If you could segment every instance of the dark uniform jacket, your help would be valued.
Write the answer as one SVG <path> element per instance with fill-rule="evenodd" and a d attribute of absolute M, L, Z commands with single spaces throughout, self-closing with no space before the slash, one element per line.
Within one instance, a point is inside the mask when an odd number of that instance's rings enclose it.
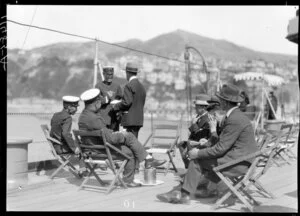
<path fill-rule="evenodd" d="M 79 130 L 89 131 L 93 131 L 96 133 L 101 134 L 101 130 L 103 131 L 103 135 L 104 135 L 107 141 L 113 144 L 119 144 L 124 142 L 124 136 L 118 133 L 115 133 L 115 135 L 113 135 L 113 131 L 109 129 L 106 128 L 106 125 L 104 119 L 99 115 L 87 109 L 84 109 L 80 115 L 79 117 L 78 124 Z M 94 137 L 90 136 L 92 137 L 83 137 L 84 140 L 83 140 L 85 144 L 90 145 L 103 145 L 103 140 L 99 137 Z"/>
<path fill-rule="evenodd" d="M 211 159 L 215 158 L 217 161 L 217 165 L 221 165 L 244 156 L 248 155 L 257 151 L 258 149 L 255 140 L 253 128 L 250 121 L 240 110 L 241 109 L 235 108 L 229 116 L 225 119 L 222 131 L 219 137 L 219 141 L 211 147 L 205 148 L 199 150 L 198 155 L 199 160 L 204 160 Z M 235 170 L 234 168 L 230 168 L 229 172 L 239 172 L 242 174 L 247 170 Z M 249 164 L 253 161 L 247 161 Z"/>
<path fill-rule="evenodd" d="M 120 100 L 122 96 L 122 91 L 120 86 L 113 82 L 109 84 L 104 82 L 100 82 L 94 87 L 97 88 L 101 91 L 100 92 L 101 96 L 105 98 L 106 97 L 108 98 L 108 102 L 104 104 L 102 104 L 101 108 L 98 112 L 104 119 L 106 123 L 106 125 L 111 125 L 112 121 L 117 121 L 115 112 L 112 111 L 112 107 L 109 102 L 115 99 Z"/>
<path fill-rule="evenodd" d="M 75 150 L 75 146 L 74 141 L 71 134 L 72 121 L 72 117 L 70 115 L 66 110 L 62 110 L 61 112 L 54 113 L 54 114 L 51 120 L 51 127 L 50 136 L 60 141 L 63 145 L 61 145 L 53 143 L 55 149 L 58 154 L 65 153 L 70 153 L 74 151 Z"/>
<path fill-rule="evenodd" d="M 209 120 L 207 115 L 208 113 L 205 114 L 199 117 L 196 123 L 194 123 L 188 128 L 190 132 L 189 140 L 198 141 L 203 138 L 207 139 L 210 137 L 210 133 Z"/>
<path fill-rule="evenodd" d="M 144 114 L 144 110 L 143 112 L 146 96 L 146 91 L 144 87 L 139 81 L 136 77 L 129 82 L 125 85 L 123 98 L 121 103 L 116 104 L 114 108 L 115 111 L 125 111 L 123 114 L 121 122 L 122 126 L 126 127 L 127 126 L 143 126 Z"/>

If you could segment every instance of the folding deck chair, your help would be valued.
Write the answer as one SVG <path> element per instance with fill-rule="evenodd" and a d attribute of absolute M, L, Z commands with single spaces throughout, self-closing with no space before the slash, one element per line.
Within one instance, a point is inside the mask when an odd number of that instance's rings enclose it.
<path fill-rule="evenodd" d="M 248 191 L 249 187 L 253 186 L 258 190 L 256 191 L 266 197 L 275 198 L 275 196 L 263 186 L 259 180 L 261 176 L 265 174 L 270 167 L 272 163 L 273 157 L 276 151 L 276 147 L 279 145 L 279 140 L 277 140 L 275 145 L 270 149 L 268 149 L 272 151 L 266 151 L 266 147 L 268 143 L 273 141 L 269 135 L 266 135 L 263 139 L 260 150 L 256 152 L 246 156 L 240 158 L 219 166 L 213 168 L 214 171 L 226 185 L 230 189 L 225 193 L 221 196 L 211 208 L 216 209 L 221 207 L 230 196 L 235 197 L 239 199 L 252 213 L 253 211 L 253 205 L 259 205 L 259 203 L 252 197 Z M 246 174 L 235 178 L 230 178 L 222 174 L 222 170 L 235 164 L 236 164 L 249 159 L 254 159 L 250 166 Z"/>
<path fill-rule="evenodd" d="M 292 129 L 293 125 L 291 124 L 283 124 L 280 129 L 279 131 L 272 131 L 272 133 L 274 137 L 278 137 L 275 139 L 279 141 L 279 143 L 277 143 L 275 150 L 276 150 L 274 156 L 273 155 L 274 161 L 274 163 L 278 166 L 282 166 L 274 159 L 278 158 L 281 158 L 282 160 L 283 161 L 288 164 L 291 165 L 291 164 L 288 157 L 287 159 L 286 156 L 290 157 L 289 156 L 288 152 L 291 153 L 289 152 L 293 153 L 290 149 L 291 147 L 288 142 Z M 273 145 L 274 142 L 269 144 L 269 147 Z"/>
<path fill-rule="evenodd" d="M 123 187 L 127 189 L 127 187 L 121 177 L 121 175 L 127 162 L 130 158 L 130 157 L 114 146 L 106 141 L 105 137 L 101 135 L 102 131 L 98 131 L 97 133 L 93 132 L 83 131 L 77 130 L 73 130 L 73 133 L 81 151 L 82 159 L 88 168 L 89 169 L 89 173 L 80 186 L 78 190 L 79 190 L 85 187 L 86 188 L 102 189 L 106 190 L 106 194 L 108 194 L 116 187 L 116 183 L 119 182 Z M 105 183 L 95 171 L 100 165 L 109 167 L 108 168 L 112 171 L 114 176 L 112 182 L 108 186 Z M 103 140 L 103 145 L 92 146 L 87 143 L 84 143 L 82 139 L 85 136 L 91 136 L 98 137 Z M 101 186 L 93 186 L 87 184 L 92 175 L 96 178 L 100 185 Z M 99 150 L 102 152 L 94 152 Z"/>
<path fill-rule="evenodd" d="M 165 168 L 165 175 L 167 174 L 170 168 L 171 163 L 176 174 L 178 171 L 174 163 L 173 158 L 174 156 L 175 158 L 176 147 L 177 141 L 178 143 L 180 128 L 180 124 L 175 125 L 173 124 L 161 124 L 155 126 L 153 131 L 149 136 L 146 141 L 145 140 L 144 147 L 145 147 L 147 152 L 151 154 L 167 154 L 169 159 L 169 160 Z M 150 148 L 146 146 L 149 141 L 151 139 L 151 143 Z"/>
<path fill-rule="evenodd" d="M 63 144 L 59 141 L 51 137 L 50 136 L 50 131 L 48 125 L 42 123 L 41 128 L 49 145 L 51 149 L 51 153 L 60 164 L 60 165 L 53 173 L 50 177 L 50 179 L 52 179 L 56 176 L 59 171 L 63 169 L 72 173 L 75 177 L 80 178 L 82 177 L 79 175 L 78 174 L 79 170 L 76 169 L 74 165 L 70 162 L 70 158 L 74 155 L 74 153 L 70 153 L 58 154 L 55 149 L 53 145 L 53 143 L 55 143 L 61 145 Z"/>

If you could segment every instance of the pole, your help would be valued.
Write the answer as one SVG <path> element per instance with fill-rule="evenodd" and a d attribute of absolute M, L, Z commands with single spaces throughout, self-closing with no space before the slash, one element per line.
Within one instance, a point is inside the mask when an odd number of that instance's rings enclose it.
<path fill-rule="evenodd" d="M 191 114 L 191 108 L 190 103 L 191 99 L 190 84 L 189 73 L 190 75 L 190 64 L 189 60 L 190 54 L 188 51 L 188 47 L 186 46 L 184 55 L 185 63 L 186 79 L 186 86 L 187 102 L 187 120 L 189 123 L 192 119 Z"/>
<path fill-rule="evenodd" d="M 93 89 L 96 85 L 97 83 L 97 69 L 98 65 L 97 67 L 98 63 L 98 40 L 96 39 L 95 47 L 95 51 L 94 66 L 94 71 L 93 86 L 92 85 Z"/>
<path fill-rule="evenodd" d="M 190 46 L 186 46 L 186 50 L 191 49 L 192 49 L 199 54 L 202 60 L 203 64 L 203 69 L 206 75 L 206 85 L 205 89 L 207 94 L 208 94 L 209 86 L 209 82 L 210 78 L 207 68 L 206 62 L 204 57 L 201 53 L 200 51 L 199 51 L 195 48 Z"/>
<path fill-rule="evenodd" d="M 261 94 L 262 98 L 261 107 L 262 112 L 261 119 L 261 129 L 264 129 L 264 113 L 265 115 L 264 108 L 264 73 L 262 70 L 262 89 Z"/>

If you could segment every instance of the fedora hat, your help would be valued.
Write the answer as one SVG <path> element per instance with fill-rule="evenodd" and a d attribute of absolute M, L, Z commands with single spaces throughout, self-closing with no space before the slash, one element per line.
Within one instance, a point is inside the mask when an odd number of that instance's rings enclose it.
<path fill-rule="evenodd" d="M 136 64 L 132 62 L 128 62 L 126 65 L 125 71 L 127 72 L 138 73 L 139 72 L 137 64 Z"/>
<path fill-rule="evenodd" d="M 216 96 L 227 101 L 239 103 L 243 101 L 244 99 L 240 94 L 241 90 L 236 86 L 231 84 L 224 84 L 219 92 L 216 93 Z"/>
<path fill-rule="evenodd" d="M 210 98 L 208 95 L 204 94 L 200 94 L 196 96 L 194 101 L 195 105 L 203 105 L 207 106 L 210 104 L 207 102 Z"/>

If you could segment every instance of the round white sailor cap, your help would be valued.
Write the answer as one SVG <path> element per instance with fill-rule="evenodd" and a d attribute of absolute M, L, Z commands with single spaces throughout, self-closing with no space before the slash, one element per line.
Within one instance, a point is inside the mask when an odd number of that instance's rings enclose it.
<path fill-rule="evenodd" d="M 71 104 L 79 106 L 78 103 L 80 99 L 79 97 L 73 96 L 63 96 L 62 99 L 63 101 Z"/>
<path fill-rule="evenodd" d="M 96 88 L 91 88 L 93 89 L 86 90 L 86 91 L 82 93 L 80 97 L 82 101 L 88 101 L 94 99 L 100 94 L 100 90 Z"/>

